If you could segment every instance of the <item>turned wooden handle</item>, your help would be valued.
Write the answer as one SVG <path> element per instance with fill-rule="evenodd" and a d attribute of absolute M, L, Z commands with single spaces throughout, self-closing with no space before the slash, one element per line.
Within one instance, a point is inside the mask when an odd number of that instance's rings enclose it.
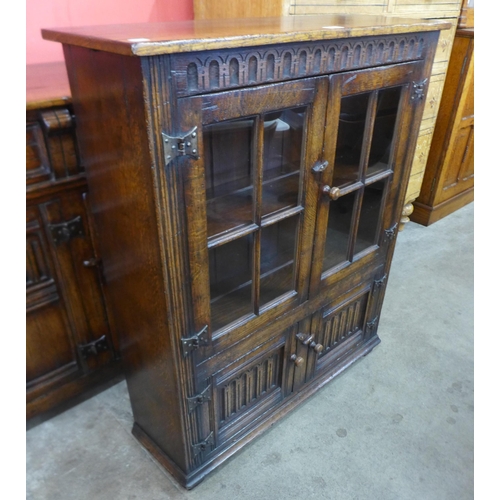
<path fill-rule="evenodd" d="M 322 352 L 323 348 L 324 348 L 323 345 L 319 344 L 318 344 L 313 341 L 313 342 L 310 343 L 310 347 L 318 354 Z"/>
<path fill-rule="evenodd" d="M 331 187 L 327 185 L 326 185 L 322 187 L 322 192 L 327 195 L 328 195 L 331 200 L 336 200 L 339 198 L 340 194 L 340 189 L 337 187 Z"/>
<path fill-rule="evenodd" d="M 304 359 L 301 357 L 299 357 L 295 354 L 293 354 L 290 358 L 291 362 L 292 360 L 296 366 L 300 366 L 304 363 Z"/>

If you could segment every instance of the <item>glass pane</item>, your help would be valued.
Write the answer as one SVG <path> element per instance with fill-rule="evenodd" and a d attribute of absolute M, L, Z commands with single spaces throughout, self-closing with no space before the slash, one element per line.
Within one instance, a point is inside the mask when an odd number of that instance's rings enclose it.
<path fill-rule="evenodd" d="M 294 276 L 294 268 L 299 215 L 288 218 L 269 226 L 262 228 L 261 233 L 260 304 L 263 305 L 286 293 L 295 289 Z"/>
<path fill-rule="evenodd" d="M 381 90 L 379 91 L 376 114 L 368 164 L 367 175 L 372 175 L 389 167 L 389 161 L 391 152 L 399 103 L 401 92 L 401 87 L 395 87 Z"/>
<path fill-rule="evenodd" d="M 264 148 L 263 169 L 262 216 L 284 208 L 296 206 L 298 202 L 299 178 L 302 153 L 302 141 L 306 112 L 306 108 L 302 107 L 264 115 Z"/>
<path fill-rule="evenodd" d="M 341 98 L 341 105 L 333 178 L 333 186 L 340 187 L 358 180 L 360 176 L 360 165 L 364 134 L 370 92 Z"/>
<path fill-rule="evenodd" d="M 255 119 L 246 119 L 230 121 L 204 127 L 203 133 L 205 166 L 207 210 L 207 228 L 209 237 L 253 221 L 253 186 L 252 163 L 252 149 Z"/>
<path fill-rule="evenodd" d="M 212 329 L 216 330 L 237 319 L 242 316 L 253 312 L 252 301 L 252 279 L 253 257 L 253 245 L 254 235 L 252 234 L 209 250 L 211 313 L 211 321 Z"/>
<path fill-rule="evenodd" d="M 323 267 L 323 272 L 347 260 L 348 256 L 348 248 L 354 210 L 357 193 L 357 191 L 341 197 L 338 200 L 330 202 L 326 240 Z"/>
<path fill-rule="evenodd" d="M 364 191 L 355 246 L 355 254 L 377 243 L 378 237 L 378 231 L 381 214 L 381 208 L 385 185 L 385 181 L 380 181 L 365 187 Z"/>

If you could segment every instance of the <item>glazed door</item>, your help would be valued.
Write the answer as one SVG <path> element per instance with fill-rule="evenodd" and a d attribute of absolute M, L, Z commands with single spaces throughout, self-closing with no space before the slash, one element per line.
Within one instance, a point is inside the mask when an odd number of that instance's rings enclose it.
<path fill-rule="evenodd" d="M 180 103 L 181 128 L 197 136 L 198 158 L 186 165 L 184 172 L 184 191 L 188 230 L 191 285 L 195 330 L 201 331 L 208 326 L 208 334 L 217 352 L 289 310 L 307 298 L 317 203 L 317 187 L 308 172 L 321 157 L 328 84 L 328 77 L 318 77 L 304 80 L 185 98 Z"/>
<path fill-rule="evenodd" d="M 396 65 L 378 69 L 353 72 L 331 76 L 325 142 L 324 163 L 311 172 L 316 179 L 319 196 L 318 218 L 311 284 L 311 295 L 351 275 L 353 280 L 369 266 L 375 267 L 384 261 L 389 241 L 395 236 L 405 193 L 401 186 L 405 185 L 408 177 L 414 145 L 409 143 L 410 123 L 415 113 L 422 111 L 424 93 L 420 77 L 422 66 L 418 63 Z"/>

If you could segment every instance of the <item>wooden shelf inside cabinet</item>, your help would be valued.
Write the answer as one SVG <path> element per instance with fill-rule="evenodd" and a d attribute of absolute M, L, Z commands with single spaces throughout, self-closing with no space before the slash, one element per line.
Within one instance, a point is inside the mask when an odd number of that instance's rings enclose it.
<path fill-rule="evenodd" d="M 415 202 L 415 210 L 411 217 L 412 221 L 428 226 L 473 201 L 474 193 L 474 28 L 457 30 L 450 61 L 450 66 L 444 86 L 442 102 L 436 122 L 436 128 L 432 141 L 420 195 Z"/>
<path fill-rule="evenodd" d="M 221 463 L 379 343 L 378 330 L 381 308 L 418 133 L 424 110 L 424 95 L 441 30 L 450 28 L 450 23 L 379 16 L 299 16 L 280 18 L 225 20 L 42 31 L 46 39 L 62 42 L 74 97 L 80 147 L 88 163 L 89 194 L 111 308 L 120 339 L 134 419 L 133 435 L 185 488 L 192 488 Z M 346 134 L 341 122 L 347 112 L 358 121 Z M 337 143 L 349 153 L 349 167 L 343 169 L 343 154 L 335 152 Z"/>
<path fill-rule="evenodd" d="M 91 215 L 88 211 L 86 175 L 78 153 L 71 95 L 65 65 L 61 63 L 27 65 L 26 110 L 26 197 L 27 201 L 26 240 L 27 260 L 26 305 L 27 309 L 26 342 L 27 393 L 26 414 L 30 423 L 49 417 L 91 391 L 121 377 L 121 371 L 116 340 L 110 329 L 99 259 L 92 233 Z"/>

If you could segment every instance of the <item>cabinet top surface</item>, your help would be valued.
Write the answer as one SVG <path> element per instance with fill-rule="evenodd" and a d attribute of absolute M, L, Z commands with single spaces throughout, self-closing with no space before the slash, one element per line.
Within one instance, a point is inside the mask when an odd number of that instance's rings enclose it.
<path fill-rule="evenodd" d="M 67 28 L 42 29 L 42 38 L 66 44 L 74 45 L 126 55 L 144 56 L 215 49 L 252 46 L 301 41 L 326 40 L 340 38 L 394 34 L 448 29 L 452 26 L 444 21 L 413 19 L 405 19 L 388 16 L 348 15 L 324 15 L 320 16 L 296 16 L 257 18 L 204 20 L 161 23 L 148 23 Z"/>
<path fill-rule="evenodd" d="M 71 94 L 65 65 L 63 61 L 38 64 L 31 64 L 26 66 L 26 109 L 29 110 L 65 105 L 71 101 Z"/>

